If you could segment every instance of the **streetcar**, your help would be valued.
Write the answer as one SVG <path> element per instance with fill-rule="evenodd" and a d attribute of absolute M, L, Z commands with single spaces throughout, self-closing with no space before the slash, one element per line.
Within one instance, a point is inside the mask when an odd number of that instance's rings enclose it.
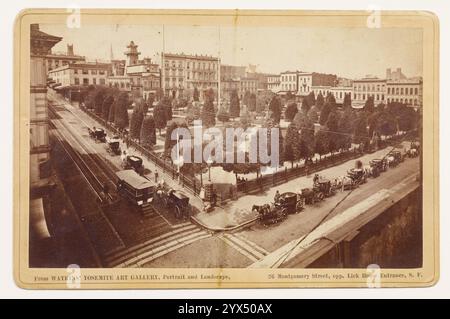
<path fill-rule="evenodd" d="M 127 170 L 123 170 L 116 173 L 116 175 L 118 178 L 117 186 L 117 190 L 120 195 L 125 198 L 130 202 L 140 207 L 147 206 L 152 202 L 155 189 L 155 184 L 149 180 L 141 176 L 131 169 Z"/>

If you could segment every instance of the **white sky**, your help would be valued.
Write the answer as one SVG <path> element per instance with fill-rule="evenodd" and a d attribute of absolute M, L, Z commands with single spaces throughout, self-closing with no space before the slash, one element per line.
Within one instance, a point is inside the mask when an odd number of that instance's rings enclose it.
<path fill-rule="evenodd" d="M 213 26 L 164 26 L 164 38 L 162 25 L 112 25 L 96 26 L 84 25 L 79 29 L 69 29 L 64 25 L 41 25 L 41 30 L 53 35 L 62 36 L 63 40 L 55 46 L 54 51 L 66 51 L 66 44 L 74 44 L 75 53 L 85 56 L 89 59 L 99 59 L 108 60 L 110 56 L 110 47 L 112 46 L 115 59 L 125 58 L 124 53 L 126 46 L 132 39 L 137 45 L 142 57 L 147 56 L 153 58 L 159 63 L 158 53 L 163 50 L 163 41 L 166 52 L 178 53 L 203 54 L 220 56 L 223 64 L 241 65 L 256 64 L 260 72 L 277 73 L 288 70 L 312 71 L 336 74 L 343 77 L 359 78 L 369 74 L 384 77 L 386 68 L 395 68 L 400 67 L 407 76 L 422 76 L 422 33 L 420 29 L 405 29 L 331 28 L 265 27 L 223 27 Z"/>

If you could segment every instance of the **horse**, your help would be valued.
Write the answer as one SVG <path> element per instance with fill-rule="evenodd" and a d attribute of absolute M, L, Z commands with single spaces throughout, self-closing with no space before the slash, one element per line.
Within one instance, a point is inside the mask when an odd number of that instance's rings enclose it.
<path fill-rule="evenodd" d="M 387 156 L 386 159 L 387 165 L 390 169 L 391 167 L 395 167 L 397 166 L 397 162 L 394 157 L 395 156 Z"/>
<path fill-rule="evenodd" d="M 407 155 L 409 158 L 413 158 L 418 156 L 419 154 L 418 150 L 416 148 L 412 148 L 407 151 Z"/>

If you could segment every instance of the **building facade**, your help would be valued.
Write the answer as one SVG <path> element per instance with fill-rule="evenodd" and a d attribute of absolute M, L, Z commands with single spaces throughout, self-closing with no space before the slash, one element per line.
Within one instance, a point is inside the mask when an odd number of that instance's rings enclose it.
<path fill-rule="evenodd" d="M 284 94 L 288 92 L 294 93 L 298 91 L 298 77 L 299 71 L 285 71 L 280 74 L 280 88 L 279 92 L 280 94 Z"/>
<path fill-rule="evenodd" d="M 352 106 L 356 108 L 360 108 L 364 106 L 365 103 L 369 96 L 373 96 L 375 107 L 380 103 L 386 104 L 386 80 L 375 77 L 364 77 L 366 78 L 355 80 L 353 82 L 353 87 Z"/>
<path fill-rule="evenodd" d="M 242 78 L 246 76 L 246 67 L 244 66 L 237 66 L 220 64 L 220 77 L 221 81 L 225 81 L 238 79 Z"/>
<path fill-rule="evenodd" d="M 79 62 L 77 63 L 69 64 L 49 71 L 48 76 L 57 83 L 56 90 L 66 89 L 72 86 L 104 85 L 106 85 L 106 81 L 111 72 L 111 63 L 87 62 Z"/>
<path fill-rule="evenodd" d="M 401 79 L 399 80 L 388 80 L 386 83 L 386 98 L 387 103 L 396 102 L 402 103 L 412 107 L 418 108 L 422 106 L 422 79 Z"/>
<path fill-rule="evenodd" d="M 59 67 L 78 62 L 85 62 L 86 60 L 84 56 L 82 56 L 74 54 L 74 50 L 73 45 L 67 45 L 67 50 L 65 53 L 61 53 L 53 52 L 48 55 L 47 54 L 46 63 L 46 72 L 48 73 L 49 71 Z"/>
<path fill-rule="evenodd" d="M 337 85 L 337 76 L 332 74 L 327 74 L 312 72 L 298 72 L 298 86 L 297 95 L 302 96 L 307 96 L 312 91 L 312 87 L 324 86 L 327 87 L 333 87 Z"/>
<path fill-rule="evenodd" d="M 46 59 L 51 53 L 52 47 L 62 40 L 62 38 L 50 35 L 40 31 L 38 24 L 32 24 L 30 28 L 30 96 L 30 177 L 31 189 L 42 186 L 43 181 L 46 177 L 45 166 L 48 162 L 50 157 L 50 151 L 48 130 L 47 89 L 47 66 Z"/>
<path fill-rule="evenodd" d="M 220 65 L 219 58 L 205 55 L 192 55 L 182 54 L 162 53 L 163 69 L 163 77 L 162 84 L 165 95 L 175 97 L 191 97 L 195 88 L 199 90 L 200 93 L 211 88 L 217 93 L 219 79 Z M 200 94 L 200 98 L 203 98 L 203 94 Z"/>
<path fill-rule="evenodd" d="M 269 77 L 268 75 L 267 82 L 268 90 L 276 94 L 280 91 L 280 75 L 270 75 Z"/>

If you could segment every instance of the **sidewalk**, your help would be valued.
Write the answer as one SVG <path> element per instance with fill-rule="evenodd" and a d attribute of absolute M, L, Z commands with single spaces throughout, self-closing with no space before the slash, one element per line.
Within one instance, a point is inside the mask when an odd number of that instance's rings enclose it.
<path fill-rule="evenodd" d="M 314 174 L 307 176 L 303 176 L 289 181 L 283 184 L 270 188 L 258 193 L 254 194 L 245 195 L 234 201 L 230 201 L 224 206 L 215 208 L 214 212 L 206 213 L 202 212 L 192 217 L 195 222 L 208 229 L 214 231 L 229 231 L 248 226 L 258 219 L 258 214 L 251 211 L 252 205 L 262 205 L 268 203 L 273 202 L 274 197 L 277 190 L 281 193 L 288 192 L 297 192 L 303 188 L 312 187 Z M 327 178 L 332 179 L 346 175 L 348 169 L 354 167 L 355 160 L 350 160 L 345 163 L 322 170 L 319 174 Z M 362 161 L 365 166 L 370 160 L 383 157 L 391 150 L 391 146 L 370 154 L 364 155 L 357 159 Z M 388 175 L 389 172 L 383 173 Z"/>

